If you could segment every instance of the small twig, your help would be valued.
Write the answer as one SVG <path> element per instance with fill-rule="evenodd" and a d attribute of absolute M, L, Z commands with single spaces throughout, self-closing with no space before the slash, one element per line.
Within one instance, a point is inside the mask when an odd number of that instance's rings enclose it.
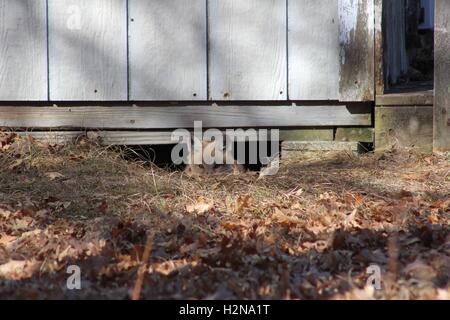
<path fill-rule="evenodd" d="M 150 233 L 147 237 L 147 240 L 145 248 L 143 254 L 141 263 L 142 263 L 138 270 L 136 279 L 131 299 L 135 301 L 140 299 L 143 283 L 146 271 L 148 268 L 148 264 L 153 243 L 153 239 L 154 235 Z"/>

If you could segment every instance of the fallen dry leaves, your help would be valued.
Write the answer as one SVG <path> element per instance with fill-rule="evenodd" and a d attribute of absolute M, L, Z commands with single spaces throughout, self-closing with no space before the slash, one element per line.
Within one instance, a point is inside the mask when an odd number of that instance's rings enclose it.
<path fill-rule="evenodd" d="M 102 149 L 81 139 L 82 143 L 63 147 L 40 144 L 32 140 L 0 135 L 0 183 L 0 298 L 65 298 L 90 299 L 94 298 L 129 299 L 135 287 L 135 298 L 254 299 L 450 299 L 450 184 L 448 155 L 425 156 L 397 152 L 351 158 L 346 155 L 306 155 L 288 163 L 282 162 L 279 174 L 261 179 L 253 175 L 191 179 L 178 172 L 164 170 L 145 164 L 127 161 L 115 151 Z M 66 290 L 67 267 L 77 264 L 82 270 L 83 287 L 80 292 Z M 372 265 L 381 267 L 382 291 L 367 284 L 367 267 Z M 149 246 L 149 232 L 153 235 Z"/>
<path fill-rule="evenodd" d="M 190 213 L 204 214 L 210 211 L 214 208 L 214 202 L 210 200 L 208 200 L 202 197 L 200 197 L 195 203 L 186 205 L 186 210 L 189 214 Z"/>
<path fill-rule="evenodd" d="M 19 261 L 15 260 L 11 260 L 1 265 L 0 266 L 0 278 L 5 278 L 13 280 L 22 280 L 30 277 L 38 270 L 39 266 L 37 261 L 33 259 L 34 260 Z"/>
<path fill-rule="evenodd" d="M 44 176 L 46 176 L 51 180 L 49 181 L 53 181 L 57 179 L 64 178 L 64 175 L 58 172 L 48 172 L 44 174 L 46 175 Z"/>

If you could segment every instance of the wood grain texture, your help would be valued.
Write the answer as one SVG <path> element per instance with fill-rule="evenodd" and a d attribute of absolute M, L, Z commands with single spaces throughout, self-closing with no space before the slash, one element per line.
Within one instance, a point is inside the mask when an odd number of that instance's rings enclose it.
<path fill-rule="evenodd" d="M 158 101 L 169 100 L 207 100 L 207 55 L 206 32 L 207 28 L 206 5 L 206 0 L 173 0 L 155 1 L 129 0 L 130 26 L 129 32 L 130 64 L 130 100 L 154 100 Z"/>
<path fill-rule="evenodd" d="M 209 41 L 210 99 L 215 100 L 287 100 L 287 81 L 286 8 L 286 0 L 209 0 Z"/>
<path fill-rule="evenodd" d="M 434 101 L 434 93 L 432 89 L 428 91 L 409 92 L 403 93 L 393 93 L 381 95 L 377 95 L 375 101 L 377 106 L 432 106 Z"/>
<path fill-rule="evenodd" d="M 0 0 L 0 100 L 9 101 L 40 101 L 47 100 L 47 50 L 46 27 L 46 0 Z"/>
<path fill-rule="evenodd" d="M 434 149 L 437 151 L 450 151 L 450 128 L 449 124 L 450 114 L 450 1 L 441 0 L 436 2 L 436 6 L 435 53 L 435 97 L 434 120 Z"/>
<path fill-rule="evenodd" d="M 81 131 L 28 131 L 24 132 L 13 132 L 17 135 L 23 137 L 31 137 L 36 140 L 41 141 L 47 142 L 51 145 L 57 145 L 66 144 L 74 141 L 81 136 L 85 135 L 85 132 Z"/>
<path fill-rule="evenodd" d="M 312 141 L 314 142 L 306 141 L 284 141 L 282 144 L 282 156 L 290 157 L 293 156 L 298 156 L 299 154 L 294 152 L 313 151 L 340 151 L 357 152 L 359 143 L 357 142 L 348 142 L 326 141 Z M 290 154 L 288 153 L 293 152 Z"/>
<path fill-rule="evenodd" d="M 393 146 L 403 148 L 410 148 L 426 152 L 431 152 L 433 147 L 433 107 L 429 106 L 411 107 L 398 107 L 393 106 L 389 107 L 379 107 L 375 108 L 375 144 L 376 150 L 391 149 Z"/>
<path fill-rule="evenodd" d="M 110 101 L 127 100 L 127 15 L 126 0 L 48 0 L 49 10 L 49 45 L 50 77 L 50 99 L 54 101 Z"/>
<path fill-rule="evenodd" d="M 290 0 L 288 6 L 289 20 L 289 96 L 291 100 L 339 100 L 339 76 L 340 68 L 339 57 L 340 53 L 339 40 L 339 27 L 338 4 L 337 0 Z"/>
<path fill-rule="evenodd" d="M 94 137 L 98 137 L 101 144 L 106 146 L 113 145 L 164 145 L 176 143 L 172 139 L 172 132 L 168 131 L 164 132 L 165 131 L 31 131 L 29 132 L 15 132 L 20 136 L 30 136 L 39 141 L 45 141 L 51 144 L 63 144 L 72 142 L 83 136 Z"/>
<path fill-rule="evenodd" d="M 281 130 L 279 137 L 281 141 L 334 141 L 334 129 L 330 129 L 324 128 L 326 129 L 297 129 L 291 130 L 287 129 L 285 130 Z"/>
<path fill-rule="evenodd" d="M 351 128 L 337 128 L 335 134 L 335 141 L 350 142 L 356 142 L 373 143 L 374 141 L 374 129 L 372 128 L 353 128 L 349 127 Z"/>
<path fill-rule="evenodd" d="M 383 23 L 383 0 L 374 0 L 375 20 L 375 45 L 374 49 L 375 69 L 375 95 L 383 95 L 385 90 L 384 62 L 383 58 L 384 54 Z"/>
<path fill-rule="evenodd" d="M 338 126 L 371 126 L 371 113 L 365 113 L 365 110 L 358 110 L 343 106 L 322 106 L 304 107 L 282 106 L 227 106 L 221 107 L 213 106 L 140 107 L 21 107 L 16 106 L 12 107 L 0 107 L 0 127 L 27 128 L 79 128 L 102 129 L 159 129 L 192 128 L 195 121 L 202 121 L 205 128 L 289 127 Z"/>
<path fill-rule="evenodd" d="M 374 67 L 374 18 L 375 11 L 374 6 L 374 0 L 339 0 L 339 13 L 340 21 L 339 25 L 340 41 L 340 68 L 339 101 L 374 101 L 375 96 L 374 91 L 375 84 Z"/>
<path fill-rule="evenodd" d="M 73 142 L 80 138 L 85 137 L 93 139 L 97 139 L 100 144 L 105 146 L 118 145 L 168 145 L 177 144 L 179 141 L 179 134 L 172 140 L 172 131 L 101 131 L 97 130 L 95 131 L 31 131 L 19 132 L 15 131 L 14 133 L 20 136 L 25 137 L 30 136 L 37 140 L 46 142 L 50 144 L 65 144 Z M 262 137 L 257 135 L 255 130 L 256 135 L 254 136 L 244 130 L 241 132 L 237 130 L 234 134 L 234 139 L 241 141 L 259 141 L 258 138 L 267 139 L 267 136 Z M 191 131 L 185 138 L 187 140 L 191 139 L 190 134 L 195 134 Z"/>

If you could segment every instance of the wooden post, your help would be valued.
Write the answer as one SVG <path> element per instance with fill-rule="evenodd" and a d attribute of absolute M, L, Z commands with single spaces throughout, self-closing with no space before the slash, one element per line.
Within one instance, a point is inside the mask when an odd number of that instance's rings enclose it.
<path fill-rule="evenodd" d="M 450 128 L 449 124 L 450 112 L 450 1 L 444 0 L 436 1 L 435 52 L 435 95 L 434 118 L 434 151 L 450 151 Z"/>

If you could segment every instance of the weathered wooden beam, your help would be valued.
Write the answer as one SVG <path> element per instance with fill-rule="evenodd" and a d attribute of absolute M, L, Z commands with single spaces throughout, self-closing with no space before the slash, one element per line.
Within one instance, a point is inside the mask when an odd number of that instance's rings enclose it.
<path fill-rule="evenodd" d="M 99 142 L 103 145 L 107 146 L 112 145 L 162 145 L 173 144 L 177 143 L 171 140 L 171 132 L 167 131 L 163 132 L 147 131 L 28 131 L 26 132 L 14 132 L 20 136 L 30 136 L 37 140 L 47 142 L 51 144 L 64 144 L 73 142 L 78 138 L 85 136 L 95 138 L 99 138 Z"/>
<path fill-rule="evenodd" d="M 23 137 L 31 137 L 36 140 L 46 142 L 52 145 L 57 145 L 69 143 L 74 141 L 78 138 L 86 134 L 86 132 L 80 131 L 34 131 L 25 132 L 14 132 L 14 134 Z"/>
<path fill-rule="evenodd" d="M 172 131 L 101 131 L 97 130 L 95 131 L 14 131 L 15 134 L 24 137 L 30 136 L 36 140 L 40 141 L 44 141 L 50 144 L 65 144 L 73 142 L 82 137 L 85 137 L 96 140 L 102 145 L 106 146 L 117 145 L 164 145 L 177 144 L 179 141 L 177 136 L 175 140 L 172 140 Z M 245 139 L 245 141 L 257 141 L 261 139 L 267 140 L 267 136 L 260 136 L 255 129 L 256 135 L 253 135 L 245 130 L 242 132 L 236 131 L 234 134 L 236 139 Z M 189 139 L 188 135 L 185 139 Z"/>
<path fill-rule="evenodd" d="M 411 148 L 425 152 L 431 152 L 433 143 L 433 106 L 424 106 L 412 107 L 402 106 L 400 107 L 377 107 L 375 111 L 375 144 L 376 150 L 388 149 L 394 146 L 402 148 Z"/>
<path fill-rule="evenodd" d="M 65 144 L 75 142 L 80 138 L 85 137 L 96 140 L 102 145 L 106 146 L 119 145 L 165 145 L 178 144 L 178 135 L 175 140 L 172 140 L 172 131 L 102 131 L 96 130 L 94 131 L 11 131 L 15 134 L 22 137 L 31 137 L 36 140 L 46 142 L 53 145 Z M 304 134 L 300 134 L 303 130 L 293 130 L 300 135 L 294 137 L 299 139 L 295 141 L 328 141 L 329 135 L 328 130 L 314 130 L 309 130 L 305 130 Z M 244 139 L 248 142 L 253 142 L 257 141 L 270 139 L 270 136 L 262 136 L 255 130 L 256 135 L 251 134 L 246 129 L 241 132 L 235 130 L 234 135 L 236 141 L 243 141 L 239 139 Z M 325 137 L 325 140 L 320 140 L 313 138 L 312 133 L 314 131 L 321 137 Z M 286 131 L 281 131 L 279 136 L 280 140 L 288 140 L 288 136 L 282 134 Z M 332 136 L 333 130 L 331 129 L 331 137 L 330 141 L 332 141 Z M 193 134 L 192 129 L 189 133 Z M 189 139 L 189 135 L 185 138 Z M 305 138 L 305 140 L 300 139 Z"/>
<path fill-rule="evenodd" d="M 334 129 L 297 129 L 293 130 L 280 130 L 280 140 L 283 141 L 333 141 L 334 137 Z"/>
<path fill-rule="evenodd" d="M 432 106 L 434 102 L 434 92 L 431 90 L 427 91 L 413 92 L 401 93 L 397 93 L 378 95 L 376 97 L 376 105 L 379 106 Z"/>
<path fill-rule="evenodd" d="M 450 1 L 442 1 L 436 1 L 435 52 L 435 97 L 434 120 L 434 151 L 446 151 L 450 150 L 450 128 L 447 124 L 450 117 Z"/>
<path fill-rule="evenodd" d="M 371 107 L 350 107 L 339 105 L 337 106 L 310 106 L 306 107 L 294 106 L 195 106 L 139 107 L 135 106 L 127 107 L 23 107 L 16 106 L 0 107 L 0 127 L 21 128 L 67 128 L 100 129 L 160 129 L 193 128 L 195 121 L 203 121 L 203 128 L 243 128 L 272 127 L 279 128 L 288 127 L 371 126 Z"/>
<path fill-rule="evenodd" d="M 375 6 L 375 94 L 380 95 L 384 94 L 385 83 L 384 72 L 384 63 L 383 59 L 384 55 L 383 38 L 383 0 L 375 0 L 374 4 Z"/>
<path fill-rule="evenodd" d="M 79 137 L 86 136 L 93 138 L 98 138 L 100 143 L 105 146 L 120 145 L 168 145 L 178 143 L 171 140 L 171 132 L 167 131 L 77 131 L 29 131 L 27 132 L 14 132 L 18 135 L 25 137 L 30 136 L 39 141 L 44 141 L 53 144 L 64 144 L 76 141 Z M 328 141 L 286 141 L 282 143 L 282 151 L 358 151 L 358 142 Z"/>
<path fill-rule="evenodd" d="M 337 128 L 336 131 L 335 139 L 336 141 L 347 142 L 356 142 L 373 143 L 374 141 L 374 129 L 372 128 Z"/>
<path fill-rule="evenodd" d="M 282 152 L 286 153 L 287 152 L 317 151 L 349 151 L 354 152 L 358 151 L 359 142 L 347 142 L 325 141 L 317 141 L 313 142 L 303 141 L 286 141 L 282 143 Z"/>

